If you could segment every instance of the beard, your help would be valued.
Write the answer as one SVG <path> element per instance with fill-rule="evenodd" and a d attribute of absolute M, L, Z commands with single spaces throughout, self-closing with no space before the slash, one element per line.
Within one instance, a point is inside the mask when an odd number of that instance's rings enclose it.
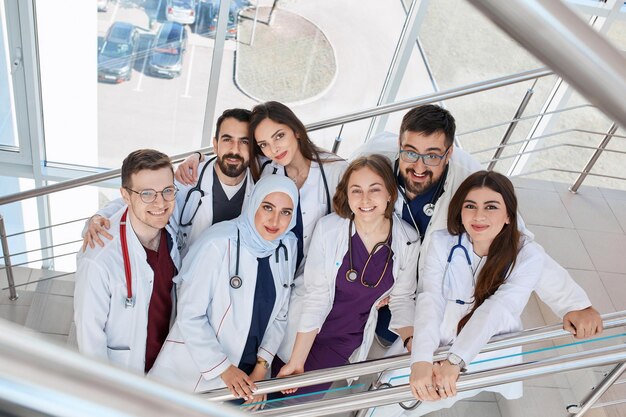
<path fill-rule="evenodd" d="M 239 155 L 233 154 L 226 154 L 216 160 L 219 166 L 221 171 L 228 177 L 235 178 L 241 175 L 249 166 L 249 162 L 244 161 L 243 157 Z M 228 158 L 236 159 L 240 161 L 239 163 L 233 164 L 226 162 L 227 157 Z"/>
<path fill-rule="evenodd" d="M 434 185 L 433 175 L 432 171 L 428 170 L 423 173 L 429 177 L 425 181 L 421 182 L 417 182 L 411 181 L 409 172 L 414 170 L 410 169 L 406 169 L 403 173 L 402 177 L 407 195 L 411 199 L 415 198 L 415 197 L 425 193 Z"/>

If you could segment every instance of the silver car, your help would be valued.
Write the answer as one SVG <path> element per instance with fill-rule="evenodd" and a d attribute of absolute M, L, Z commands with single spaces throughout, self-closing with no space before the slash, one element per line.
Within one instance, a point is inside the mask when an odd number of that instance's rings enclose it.
<path fill-rule="evenodd" d="M 148 73 L 154 76 L 172 78 L 180 76 L 182 70 L 183 54 L 186 48 L 187 38 L 186 28 L 178 22 L 165 22 L 161 27 L 150 50 L 150 54 L 148 60 Z"/>
<path fill-rule="evenodd" d="M 196 0 L 167 0 L 166 11 L 166 17 L 168 21 L 176 22 L 182 24 L 194 24 L 196 17 Z"/>

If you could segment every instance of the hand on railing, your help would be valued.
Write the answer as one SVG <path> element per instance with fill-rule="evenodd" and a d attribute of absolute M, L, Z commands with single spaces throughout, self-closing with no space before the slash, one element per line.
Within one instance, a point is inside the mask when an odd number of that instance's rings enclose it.
<path fill-rule="evenodd" d="M 603 329 L 603 324 L 602 319 L 597 310 L 596 310 L 591 306 L 581 310 L 571 311 L 566 314 L 563 319 L 563 329 L 571 333 L 577 339 L 584 339 L 602 333 Z"/>
<path fill-rule="evenodd" d="M 459 377 L 460 371 L 459 365 L 453 365 L 447 360 L 438 362 L 433 367 L 435 386 L 435 388 L 438 394 L 442 399 L 454 396 L 457 394 L 456 383 Z"/>
<path fill-rule="evenodd" d="M 102 247 L 104 246 L 104 242 L 101 240 L 100 235 L 110 240 L 114 237 L 106 231 L 110 228 L 110 220 L 99 215 L 93 215 L 87 222 L 87 229 L 84 236 L 83 240 L 82 251 L 85 252 L 87 245 L 93 249 L 96 243 L 97 244 Z"/>
<path fill-rule="evenodd" d="M 250 376 L 241 370 L 231 364 L 221 375 L 221 377 L 227 387 L 236 398 L 243 398 L 250 402 L 255 399 L 253 393 L 257 388 Z"/>
<path fill-rule="evenodd" d="M 252 406 L 243 408 L 243 410 L 252 412 L 264 408 L 265 406 L 264 402 L 267 400 L 267 394 L 262 394 L 260 395 L 256 395 L 249 399 L 244 402 L 243 405 L 258 403 Z M 254 369 L 250 375 L 250 379 L 254 382 L 258 381 L 263 380 L 268 376 L 268 371 L 264 366 L 257 363 Z"/>
<path fill-rule="evenodd" d="M 436 384 L 435 377 L 432 363 L 424 361 L 419 361 L 411 364 L 410 382 L 411 390 L 415 398 L 420 401 L 434 401 L 442 399 L 435 388 Z"/>
<path fill-rule="evenodd" d="M 197 182 L 198 174 L 198 168 L 199 164 L 203 158 L 200 157 L 200 153 L 195 153 L 188 156 L 177 168 L 175 174 L 175 179 L 179 182 L 185 185 L 192 185 Z"/>
<path fill-rule="evenodd" d="M 288 362 L 287 364 L 283 366 L 277 375 L 277 378 L 280 378 L 292 375 L 296 375 L 304 373 L 304 366 L 298 365 L 293 364 L 292 362 Z M 280 391 L 284 394 L 291 394 L 296 392 L 298 388 L 290 388 L 292 389 L 287 389 Z"/>

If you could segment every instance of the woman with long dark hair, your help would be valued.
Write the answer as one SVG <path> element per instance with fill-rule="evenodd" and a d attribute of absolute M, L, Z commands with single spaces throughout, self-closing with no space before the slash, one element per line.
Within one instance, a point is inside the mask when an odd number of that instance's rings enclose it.
<path fill-rule="evenodd" d="M 414 396 L 421 401 L 433 401 L 456 395 L 456 381 L 461 371 L 470 363 L 493 335 L 521 330 L 522 326 L 520 316 L 541 274 L 545 256 L 542 247 L 518 231 L 517 216 L 517 201 L 512 183 L 503 174 L 487 171 L 479 171 L 468 177 L 460 186 L 450 202 L 447 229 L 434 233 L 427 257 L 423 277 L 423 292 L 418 295 L 415 319 L 410 382 Z M 447 359 L 433 364 L 433 353 L 440 345 L 451 345 Z"/>

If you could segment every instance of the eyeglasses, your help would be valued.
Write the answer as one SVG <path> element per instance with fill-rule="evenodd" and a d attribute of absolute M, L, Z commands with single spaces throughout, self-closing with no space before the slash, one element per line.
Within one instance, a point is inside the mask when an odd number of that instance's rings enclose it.
<path fill-rule="evenodd" d="M 442 160 L 445 158 L 451 146 L 449 146 L 445 151 L 443 155 L 439 155 L 434 153 L 424 154 L 420 154 L 416 152 L 409 150 L 400 150 L 400 156 L 402 160 L 408 163 L 415 163 L 421 158 L 424 164 L 428 166 L 436 166 L 440 165 Z"/>
<path fill-rule="evenodd" d="M 138 194 L 143 202 L 147 204 L 154 202 L 157 198 L 157 194 L 161 194 L 164 200 L 169 202 L 174 200 L 178 189 L 173 185 L 165 188 L 161 191 L 157 191 L 153 189 L 145 189 L 140 191 L 136 191 L 128 187 L 124 187 L 129 191 Z"/>

